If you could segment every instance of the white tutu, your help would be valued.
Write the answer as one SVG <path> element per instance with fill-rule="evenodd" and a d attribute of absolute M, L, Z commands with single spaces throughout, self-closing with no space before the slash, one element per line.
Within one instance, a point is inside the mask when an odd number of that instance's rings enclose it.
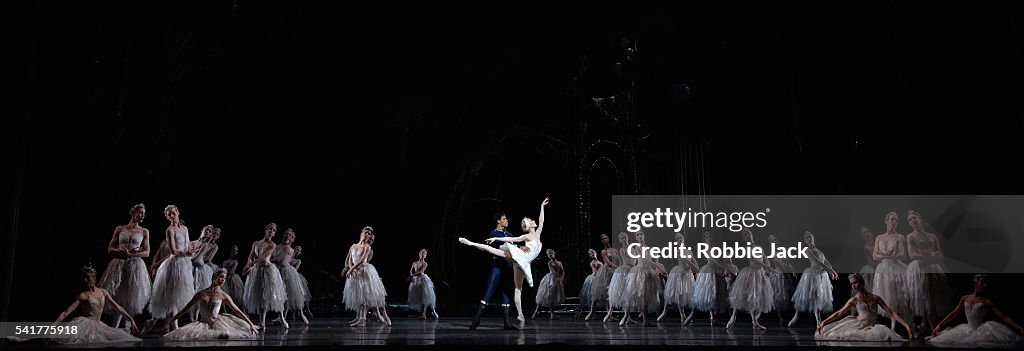
<path fill-rule="evenodd" d="M 609 285 L 612 279 L 614 271 L 608 268 L 608 264 L 603 264 L 595 274 L 590 286 L 590 290 L 588 296 L 590 301 L 607 303 L 609 298 Z"/>
<path fill-rule="evenodd" d="M 181 256 L 171 256 L 162 262 L 157 271 L 153 282 L 152 295 L 149 307 L 151 314 L 158 318 L 177 313 L 185 307 L 195 293 L 192 261 L 189 257 Z"/>
<path fill-rule="evenodd" d="M 793 306 L 791 300 L 793 293 L 796 279 L 795 279 L 793 274 L 789 273 L 776 272 L 770 274 L 769 279 L 771 283 L 773 291 L 773 306 L 776 311 L 784 312 L 791 311 Z"/>
<path fill-rule="evenodd" d="M 351 273 L 345 284 L 343 298 L 343 302 L 347 310 L 358 311 L 359 306 L 364 306 L 368 308 L 386 307 L 386 291 L 378 274 L 375 268 L 372 264 L 365 264 L 363 267 Z"/>
<path fill-rule="evenodd" d="M 906 293 L 907 293 L 906 274 L 907 266 L 901 262 L 896 260 L 887 258 L 882 260 L 876 268 L 873 282 L 872 293 L 881 297 L 890 308 L 902 317 L 908 316 L 910 310 Z M 878 313 L 883 316 L 888 317 L 888 313 L 879 308 Z"/>
<path fill-rule="evenodd" d="M 222 288 L 232 299 L 234 303 L 238 306 L 244 306 L 244 284 L 242 280 L 239 275 L 235 274 L 230 274 L 230 277 L 226 281 Z"/>
<path fill-rule="evenodd" d="M 689 268 L 687 268 L 682 265 L 678 265 L 672 268 L 665 283 L 664 294 L 665 303 L 675 305 L 681 308 L 690 305 L 691 296 L 693 292 L 695 284 L 695 280 L 693 275 Z"/>
<path fill-rule="evenodd" d="M 974 346 L 972 347 L 1024 344 L 1024 338 L 1016 331 L 1003 324 L 996 321 L 985 321 L 990 308 L 981 302 L 968 303 L 964 302 L 964 307 L 967 323 L 961 324 L 955 327 L 946 329 L 933 338 L 929 338 L 928 342 L 941 346 Z"/>
<path fill-rule="evenodd" d="M 139 257 L 131 257 L 126 260 L 118 258 L 111 260 L 100 281 L 99 286 L 109 291 L 117 303 L 131 315 L 138 315 L 142 313 L 151 298 L 152 284 L 145 262 Z"/>
<path fill-rule="evenodd" d="M 203 290 L 211 286 L 212 280 L 213 270 L 211 266 L 206 264 L 201 264 L 197 266 L 193 265 L 193 271 L 195 291 Z"/>
<path fill-rule="evenodd" d="M 205 300 L 200 299 L 197 308 L 200 312 L 200 316 L 199 320 L 178 328 L 171 332 L 163 335 L 163 339 L 178 340 L 230 339 L 246 339 L 257 338 L 250 331 L 248 323 L 242 319 L 232 315 L 219 313 L 223 302 L 219 298 L 214 300 L 208 305 Z"/>
<path fill-rule="evenodd" d="M 288 265 L 277 265 L 281 273 L 281 277 L 285 285 L 287 293 L 287 299 L 284 307 L 289 310 L 296 310 L 301 309 L 307 304 L 305 299 L 308 294 L 302 281 L 300 276 L 294 266 Z"/>
<path fill-rule="evenodd" d="M 565 300 L 565 296 L 564 287 L 562 283 L 554 273 L 548 273 L 543 278 L 539 284 L 535 300 L 538 305 L 548 307 L 560 306 Z"/>
<path fill-rule="evenodd" d="M 412 277 L 408 290 L 408 299 L 407 303 L 410 308 L 414 308 L 418 310 L 422 310 L 426 308 L 432 308 L 436 307 L 436 298 L 434 289 L 434 285 L 430 277 L 426 273 Z"/>
<path fill-rule="evenodd" d="M 68 322 L 68 326 L 77 326 L 77 334 L 69 338 L 54 338 L 52 340 L 58 343 L 89 344 L 87 343 L 112 343 L 139 342 L 143 339 L 131 335 L 123 329 L 115 328 L 109 326 L 99 320 L 86 317 L 76 317 Z"/>
<path fill-rule="evenodd" d="M 143 340 L 129 334 L 125 330 L 111 327 L 103 323 L 99 319 L 105 306 L 105 301 L 83 293 L 79 295 L 79 304 L 78 311 L 83 315 L 67 321 L 68 326 L 72 326 L 77 327 L 77 332 L 69 338 L 54 338 L 53 341 L 60 343 L 103 343 L 126 342 L 135 342 Z"/>
<path fill-rule="evenodd" d="M 287 291 L 279 270 L 274 264 L 257 263 L 252 266 L 250 273 L 246 278 L 243 298 L 245 307 L 249 313 L 258 314 L 261 310 L 279 312 L 284 311 L 284 306 L 287 299 Z"/>
<path fill-rule="evenodd" d="M 949 284 L 943 267 L 939 264 L 929 264 L 919 260 L 915 260 L 908 265 L 906 279 L 909 308 L 913 315 L 923 317 L 932 316 L 941 318 L 950 312 L 954 303 L 952 290 Z"/>
<path fill-rule="evenodd" d="M 829 273 L 823 269 L 814 267 L 809 267 L 803 271 L 803 273 L 791 299 L 798 312 L 831 312 L 833 308 L 832 284 L 829 278 Z"/>
<path fill-rule="evenodd" d="M 968 345 L 977 347 L 991 345 L 1011 345 L 1024 343 L 1024 338 L 1019 334 L 1005 325 L 996 321 L 988 321 L 983 323 L 976 328 L 972 328 L 968 323 L 961 324 L 955 327 L 947 329 L 927 342 L 937 344 L 962 345 Z"/>
<path fill-rule="evenodd" d="M 591 274 L 586 277 L 584 282 L 580 290 L 579 297 L 580 302 L 581 306 L 590 306 L 591 302 L 590 294 L 592 289 L 595 274 Z"/>
<path fill-rule="evenodd" d="M 248 324 L 243 320 L 233 315 L 223 314 L 209 322 L 196 321 L 180 327 L 173 331 L 164 335 L 164 339 L 188 341 L 193 340 L 226 339 L 250 339 L 258 337 L 249 332 Z"/>
<path fill-rule="evenodd" d="M 508 250 L 514 262 L 521 268 L 530 287 L 534 286 L 531 266 L 531 262 L 538 256 L 542 249 L 542 243 L 539 241 L 529 241 L 524 245 L 530 249 L 530 252 L 524 252 L 518 247 L 507 242 L 500 247 L 504 250 Z"/>
<path fill-rule="evenodd" d="M 766 313 L 772 310 L 774 303 L 774 296 L 773 287 L 763 268 L 755 269 L 751 267 L 745 267 L 739 273 L 735 281 L 729 289 L 729 301 L 731 306 L 735 309 L 751 312 L 759 312 Z"/>
<path fill-rule="evenodd" d="M 638 265 L 632 267 L 627 275 L 626 282 L 626 286 L 623 296 L 624 309 L 631 311 L 646 312 L 657 312 L 661 307 L 661 296 L 663 293 L 663 285 L 652 262 L 644 260 Z"/>
<path fill-rule="evenodd" d="M 857 316 L 848 316 L 839 321 L 826 325 L 821 333 L 815 333 L 815 339 L 820 340 L 863 341 L 905 341 L 905 339 L 887 327 L 876 322 L 877 313 L 869 309 L 866 304 L 862 302 L 858 302 L 856 306 Z"/>
<path fill-rule="evenodd" d="M 627 289 L 627 279 L 632 266 L 631 258 L 623 261 L 623 264 L 617 267 L 613 273 L 608 288 L 609 302 L 610 308 L 614 308 L 621 309 L 625 304 L 625 293 Z"/>
<path fill-rule="evenodd" d="M 690 303 L 693 307 L 705 312 L 725 312 L 729 310 L 729 301 L 728 284 L 724 276 L 726 270 L 710 262 L 701 267 L 700 271 L 696 274 L 694 288 Z"/>
<path fill-rule="evenodd" d="M 873 287 L 875 268 L 873 265 L 864 265 L 858 273 L 863 277 L 865 282 L 867 286 L 863 287 L 869 292 L 871 292 Z M 856 295 L 856 290 L 851 290 L 851 296 Z"/>
<path fill-rule="evenodd" d="M 312 296 L 308 281 L 305 276 L 301 273 L 299 273 L 300 280 L 301 280 L 303 285 L 304 289 L 303 289 L 306 294 L 305 299 L 307 306 L 303 306 L 306 307 L 312 302 Z"/>

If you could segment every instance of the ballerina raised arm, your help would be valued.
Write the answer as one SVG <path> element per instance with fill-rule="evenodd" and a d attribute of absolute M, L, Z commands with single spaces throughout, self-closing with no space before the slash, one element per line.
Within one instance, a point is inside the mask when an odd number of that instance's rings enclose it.
<path fill-rule="evenodd" d="M 542 232 L 544 226 L 545 218 L 545 214 L 544 207 L 549 204 L 550 200 L 547 196 L 542 202 L 538 218 L 538 222 L 536 230 L 536 235 L 539 237 Z"/>

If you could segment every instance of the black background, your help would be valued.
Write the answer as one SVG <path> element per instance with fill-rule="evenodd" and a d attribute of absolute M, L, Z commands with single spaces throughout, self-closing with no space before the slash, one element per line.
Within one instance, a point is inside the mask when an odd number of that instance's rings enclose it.
<path fill-rule="evenodd" d="M 233 243 L 245 249 L 270 221 L 295 229 L 305 249 L 303 271 L 322 293 L 332 290 L 346 250 L 366 224 L 377 228 L 375 264 L 389 289 L 389 303 L 405 303 L 405 275 L 419 248 L 427 248 L 443 314 L 467 309 L 484 289 L 484 254 L 453 245 L 459 235 L 480 241 L 491 228 L 490 214 L 504 209 L 515 224 L 524 216 L 534 217 L 544 195 L 553 197 L 543 241 L 569 266 L 569 292 L 577 290 L 585 274 L 581 248 L 600 246 L 595 235 L 613 230 L 607 217 L 611 194 L 1022 194 L 1020 167 L 1024 113 L 1022 12 L 1012 4 L 716 4 L 619 4 L 379 5 L 179 1 L 160 5 L 130 1 L 66 3 L 37 2 L 18 12 L 10 70 L 15 93 L 9 107 L 9 214 L 14 278 L 5 282 L 9 305 L 7 320 L 49 320 L 70 302 L 78 284 L 77 267 L 90 262 L 102 271 L 109 259 L 104 251 L 114 226 L 127 223 L 130 205 L 145 202 L 154 249 L 167 223 L 159 213 L 166 204 L 178 205 L 194 236 L 207 223 L 224 228 L 218 263 Z M 607 119 L 588 99 L 626 92 L 632 76 L 636 106 L 627 118 Z M 617 153 L 636 155 L 635 167 L 615 156 L 582 160 L 585 148 L 598 139 L 620 141 Z M 577 192 L 582 168 L 591 169 L 589 231 L 581 232 Z M 321 315 L 334 313 L 341 297 L 323 297 Z M 623 37 L 637 49 L 633 62 L 625 59 Z M 966 277 L 956 276 L 957 294 L 967 291 Z M 848 289 L 840 278 L 836 294 L 838 304 Z M 542 258 L 533 270 L 545 270 Z"/>

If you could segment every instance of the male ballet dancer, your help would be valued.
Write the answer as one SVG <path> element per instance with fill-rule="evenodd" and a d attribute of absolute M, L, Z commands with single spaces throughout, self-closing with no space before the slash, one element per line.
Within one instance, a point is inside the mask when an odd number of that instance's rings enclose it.
<path fill-rule="evenodd" d="M 509 330 L 518 330 L 519 328 L 510 323 L 510 304 L 507 289 L 513 285 L 503 281 L 507 279 L 512 279 L 513 275 L 511 263 L 505 259 L 497 256 L 490 255 L 491 265 L 488 275 L 488 285 L 469 329 L 474 330 L 479 326 L 481 316 L 493 294 L 500 289 L 502 297 L 503 319 L 504 329 Z M 490 237 L 511 237 L 512 235 L 504 229 L 508 226 L 508 220 L 503 212 L 497 212 L 493 218 L 496 223 L 496 228 L 490 232 Z M 503 242 L 499 241 L 495 241 L 489 245 L 498 249 Z"/>

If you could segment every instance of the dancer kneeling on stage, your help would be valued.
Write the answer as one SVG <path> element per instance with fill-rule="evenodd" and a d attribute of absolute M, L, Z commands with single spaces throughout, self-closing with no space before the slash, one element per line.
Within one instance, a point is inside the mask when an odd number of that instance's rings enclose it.
<path fill-rule="evenodd" d="M 190 311 L 192 307 L 198 305 L 199 315 L 199 320 L 181 327 L 164 335 L 163 338 L 177 340 L 253 338 L 260 330 L 249 320 L 248 316 L 239 309 L 229 294 L 221 289 L 227 279 L 228 271 L 221 267 L 214 273 L 209 287 L 197 292 L 183 309 L 167 321 L 168 327 L 165 327 L 165 332 L 169 331 L 171 323 Z M 225 305 L 234 315 L 220 314 L 221 307 Z"/>

